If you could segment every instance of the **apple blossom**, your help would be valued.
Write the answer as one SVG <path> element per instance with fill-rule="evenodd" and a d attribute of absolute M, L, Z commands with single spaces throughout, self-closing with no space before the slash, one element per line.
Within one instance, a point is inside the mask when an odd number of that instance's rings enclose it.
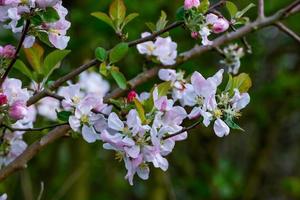
<path fill-rule="evenodd" d="M 26 102 L 21 101 L 17 101 L 13 103 L 9 109 L 9 113 L 10 117 L 16 120 L 18 120 L 22 119 L 27 115 L 28 111 L 28 109 L 26 105 Z"/>
<path fill-rule="evenodd" d="M 3 47 L 1 45 L 0 48 L 0 57 L 11 59 L 12 58 L 15 56 L 16 50 L 14 46 L 10 45 L 7 45 Z"/>
<path fill-rule="evenodd" d="M 185 0 L 184 3 L 184 8 L 187 10 L 195 7 L 196 8 L 200 6 L 200 0 Z"/>
<path fill-rule="evenodd" d="M 7 96 L 4 94 L 0 93 L 0 106 L 7 104 L 8 100 L 7 101 Z"/>

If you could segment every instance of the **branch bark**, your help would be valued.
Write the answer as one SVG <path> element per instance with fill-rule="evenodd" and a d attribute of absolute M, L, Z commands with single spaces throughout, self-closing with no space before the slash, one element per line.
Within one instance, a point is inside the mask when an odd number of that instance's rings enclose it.
<path fill-rule="evenodd" d="M 264 0 L 258 0 L 258 18 L 263 19 L 265 17 L 264 8 Z"/>
<path fill-rule="evenodd" d="M 213 46 L 196 46 L 190 50 L 181 54 L 178 59 L 175 65 L 168 67 L 174 67 L 186 61 L 202 54 L 228 42 L 242 37 L 249 33 L 273 24 L 278 21 L 296 13 L 294 8 L 300 6 L 300 0 L 297 0 L 285 8 L 280 10 L 273 15 L 265 18 L 261 20 L 257 20 L 253 22 L 248 24 L 234 32 L 221 36 L 213 41 Z M 0 182 L 16 171 L 25 167 L 27 162 L 33 158 L 39 151 L 49 144 L 62 137 L 71 129 L 68 125 L 64 125 L 56 128 L 43 137 L 38 141 L 29 146 L 18 158 L 9 165 L 0 171 Z M 92 66 L 99 62 L 95 60 L 93 60 L 88 63 L 80 67 L 74 71 L 58 80 L 52 85 L 48 88 L 54 90 L 66 81 L 70 79 Z M 159 69 L 160 68 L 156 67 L 140 74 L 129 82 L 132 88 L 136 87 L 136 86 L 145 82 L 153 77 L 157 75 Z M 124 94 L 125 90 L 116 89 L 109 95 L 104 99 L 115 98 Z M 40 99 L 47 95 L 47 91 L 43 91 L 32 98 L 28 103 L 30 105 L 36 102 Z"/>
<path fill-rule="evenodd" d="M 277 26 L 280 30 L 288 35 L 299 43 L 300 43 L 300 36 L 299 36 L 294 32 L 282 23 L 281 22 L 277 22 L 276 24 L 275 22 L 275 26 Z"/>

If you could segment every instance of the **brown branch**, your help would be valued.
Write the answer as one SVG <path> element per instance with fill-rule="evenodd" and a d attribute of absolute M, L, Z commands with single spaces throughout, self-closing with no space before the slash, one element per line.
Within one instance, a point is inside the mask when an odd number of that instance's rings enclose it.
<path fill-rule="evenodd" d="M 280 22 L 276 22 L 275 25 L 276 26 L 283 32 L 290 36 L 291 37 L 299 43 L 300 43 L 300 36 L 299 36 L 294 32 L 282 23 Z"/>
<path fill-rule="evenodd" d="M 28 31 L 29 31 L 30 24 L 30 20 L 26 20 L 26 22 L 21 36 L 20 40 L 16 49 L 16 51 L 11 61 L 2 77 L 1 76 L 0 83 L 0 88 L 1 88 L 3 83 L 7 77 L 9 73 L 13 67 L 16 62 L 18 57 L 24 41 Z"/>
<path fill-rule="evenodd" d="M 48 133 L 48 134 L 44 136 L 40 139 L 29 146 L 19 157 L 6 167 L 4 168 L 0 171 L 0 181 L 4 180 L 7 177 L 16 171 L 26 168 L 26 166 L 27 162 L 33 158 L 36 154 L 46 146 L 58 139 L 64 136 L 70 129 L 69 125 L 65 125 L 56 128 Z"/>
<path fill-rule="evenodd" d="M 213 41 L 213 46 L 196 46 L 190 50 L 180 55 L 175 65 L 169 67 L 174 67 L 192 58 L 200 55 L 205 52 L 213 49 L 228 42 L 242 37 L 251 32 L 273 24 L 278 21 L 292 14 L 296 13 L 294 8 L 300 4 L 300 0 L 298 0 L 293 3 L 287 7 L 277 12 L 273 15 L 262 20 L 257 20 L 249 24 L 248 24 L 234 32 L 221 36 Z M 20 156 L 9 165 L 0 171 L 0 181 L 4 180 L 7 177 L 16 171 L 25 167 L 27 162 L 33 158 L 40 150 L 50 143 L 64 136 L 71 128 L 67 125 L 56 128 L 43 137 L 38 141 L 29 146 Z M 139 75 L 129 82 L 134 88 L 139 84 L 141 84 L 153 77 L 157 75 L 159 68 L 153 68 Z M 68 80 L 79 74 L 81 70 L 77 69 L 77 72 L 70 72 L 75 76 L 69 75 L 63 77 L 53 84 L 49 89 L 59 87 L 62 82 Z M 117 89 L 105 98 L 107 99 L 110 97 L 117 97 L 123 94 L 124 91 Z M 38 93 L 38 97 L 34 97 L 29 103 L 34 103 L 45 96 L 47 96 L 46 92 L 43 92 L 43 95 L 39 94 Z M 79 68 L 86 68 L 97 63 L 98 62 L 94 60 Z"/>

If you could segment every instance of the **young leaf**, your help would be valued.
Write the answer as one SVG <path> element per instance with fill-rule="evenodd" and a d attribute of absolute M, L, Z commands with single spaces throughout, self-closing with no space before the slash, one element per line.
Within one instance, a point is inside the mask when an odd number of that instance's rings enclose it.
<path fill-rule="evenodd" d="M 49 8 L 46 8 L 46 10 L 38 13 L 41 18 L 44 22 L 51 23 L 58 21 L 60 18 L 60 17 L 55 9 L 51 7 L 47 7 Z"/>
<path fill-rule="evenodd" d="M 21 60 L 17 60 L 14 66 L 14 68 L 21 72 L 22 73 L 29 78 L 29 79 L 34 80 L 34 77 L 32 73 L 28 68 Z"/>
<path fill-rule="evenodd" d="M 94 12 L 92 13 L 91 14 L 91 15 L 104 22 L 110 26 L 115 30 L 116 30 L 116 29 L 111 18 L 105 13 L 101 12 Z"/>
<path fill-rule="evenodd" d="M 45 58 L 44 63 L 42 70 L 43 70 L 43 75 L 47 77 L 49 77 L 53 72 L 53 71 L 59 67 L 60 63 L 71 51 L 69 50 L 56 50 L 52 52 Z"/>
<path fill-rule="evenodd" d="M 52 47 L 54 46 L 50 43 L 49 38 L 47 33 L 43 32 L 37 32 L 37 36 L 41 42 L 42 42 L 50 47 Z"/>
<path fill-rule="evenodd" d="M 163 11 L 161 11 L 161 15 L 160 18 L 156 24 L 156 31 L 160 31 L 160 30 L 164 29 L 168 22 L 166 19 L 167 19 L 167 16 L 165 12 Z"/>
<path fill-rule="evenodd" d="M 176 12 L 176 19 L 179 20 L 184 20 L 185 12 L 185 10 L 183 6 L 179 8 Z"/>
<path fill-rule="evenodd" d="M 232 118 L 227 117 L 225 120 L 225 122 L 231 129 L 235 129 L 243 131 L 245 130 L 242 128 L 233 121 Z"/>
<path fill-rule="evenodd" d="M 124 20 L 126 13 L 126 8 L 123 0 L 114 0 L 110 6 L 109 11 L 110 16 L 113 21 L 115 20 L 118 21 L 118 24 L 121 24 Z"/>
<path fill-rule="evenodd" d="M 133 20 L 134 19 L 140 15 L 137 13 L 132 13 L 130 14 L 125 18 L 123 23 L 123 27 Z"/>
<path fill-rule="evenodd" d="M 108 72 L 109 73 L 107 69 L 106 63 L 104 62 L 103 61 L 100 65 L 100 73 L 104 76 L 108 76 Z"/>
<path fill-rule="evenodd" d="M 145 111 L 143 107 L 143 106 L 139 100 L 135 98 L 134 100 L 133 100 L 136 107 L 136 109 L 140 118 L 142 122 L 143 123 L 145 123 L 146 122 Z"/>
<path fill-rule="evenodd" d="M 202 0 L 200 6 L 198 7 L 198 11 L 204 14 L 208 11 L 210 4 L 209 0 Z"/>
<path fill-rule="evenodd" d="M 147 27 L 152 31 L 150 32 L 155 32 L 156 30 L 156 25 L 155 24 L 151 22 L 146 22 L 148 23 L 145 23 Z"/>
<path fill-rule="evenodd" d="M 117 45 L 110 51 L 109 58 L 110 63 L 115 63 L 119 61 L 123 58 L 124 58 L 127 53 L 129 49 L 128 44 L 126 43 L 120 43 Z"/>
<path fill-rule="evenodd" d="M 226 7 L 231 17 L 231 18 L 235 18 L 234 17 L 238 11 L 238 9 L 234 3 L 230 1 L 226 1 Z"/>
<path fill-rule="evenodd" d="M 243 16 L 247 11 L 256 6 L 255 5 L 255 4 L 252 3 L 250 4 L 245 8 L 243 10 L 236 13 L 235 18 L 239 18 Z"/>
<path fill-rule="evenodd" d="M 65 122 L 66 122 L 70 119 L 69 118 L 72 114 L 72 112 L 68 111 L 60 111 L 62 112 L 57 112 L 57 118 L 62 121 Z"/>
<path fill-rule="evenodd" d="M 117 69 L 119 68 L 113 67 L 111 71 L 111 74 L 114 79 L 120 88 L 124 90 L 127 88 L 127 82 L 125 76 Z"/>
<path fill-rule="evenodd" d="M 95 55 L 98 60 L 103 62 L 106 61 L 106 60 L 108 56 L 108 55 L 107 51 L 103 48 L 101 47 L 97 47 L 95 51 Z"/>
<path fill-rule="evenodd" d="M 234 89 L 238 89 L 241 93 L 247 92 L 251 87 L 252 86 L 252 82 L 250 77 L 249 75 L 245 73 L 242 73 L 238 75 L 239 76 L 229 78 L 229 81 L 227 85 L 226 90 L 230 92 L 232 94 Z"/>
<path fill-rule="evenodd" d="M 33 69 L 39 73 L 41 72 L 41 63 L 43 58 L 42 58 L 44 54 L 44 50 L 41 46 L 36 43 L 30 48 L 24 49 L 25 55 L 29 63 L 32 67 Z"/>

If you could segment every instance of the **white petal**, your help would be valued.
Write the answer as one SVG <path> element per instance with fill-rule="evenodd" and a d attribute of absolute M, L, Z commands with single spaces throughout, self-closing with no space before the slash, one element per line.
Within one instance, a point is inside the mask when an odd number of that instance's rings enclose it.
<path fill-rule="evenodd" d="M 124 123 L 120 120 L 116 113 L 111 113 L 109 116 L 108 120 L 108 124 L 109 128 L 119 131 L 123 131 L 124 127 Z"/>
<path fill-rule="evenodd" d="M 98 138 L 99 140 L 99 137 L 96 133 L 94 129 L 91 127 L 87 127 L 89 126 L 84 125 L 82 129 L 82 135 L 85 141 L 87 141 L 89 143 L 94 143 Z"/>
<path fill-rule="evenodd" d="M 215 134 L 219 137 L 227 136 L 229 134 L 230 130 L 226 123 L 222 120 L 221 119 L 217 119 L 214 124 L 214 130 Z"/>

